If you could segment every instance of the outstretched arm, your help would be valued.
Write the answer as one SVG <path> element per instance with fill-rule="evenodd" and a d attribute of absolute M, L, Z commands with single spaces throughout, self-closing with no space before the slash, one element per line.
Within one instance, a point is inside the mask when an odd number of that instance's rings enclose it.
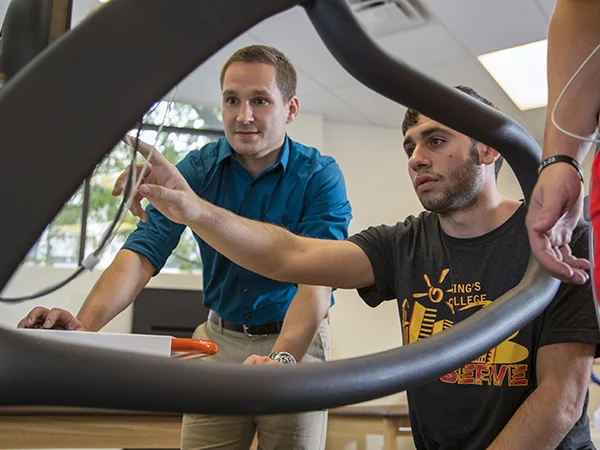
<path fill-rule="evenodd" d="M 324 240 L 297 236 L 281 227 L 244 218 L 224 209 L 215 206 L 198 197 L 190 190 L 185 191 L 156 185 L 142 185 L 139 190 L 140 194 L 173 221 L 185 224 L 216 250 L 239 265 L 274 280 L 303 284 L 328 286 L 348 289 L 368 286 L 374 284 L 374 278 L 370 263 L 364 252 L 356 245 L 348 241 Z"/>
<path fill-rule="evenodd" d="M 369 286 L 375 282 L 369 258 L 358 246 L 348 241 L 338 241 L 299 237 L 280 227 L 247 219 L 207 202 L 196 195 L 176 168 L 155 150 L 151 156 L 153 182 L 140 185 L 139 194 L 150 201 L 156 208 L 172 221 L 186 225 L 219 252 L 240 266 L 272 279 L 300 284 L 317 285 L 351 289 Z M 146 157 L 150 156 L 151 146 L 140 141 L 137 149 Z"/>

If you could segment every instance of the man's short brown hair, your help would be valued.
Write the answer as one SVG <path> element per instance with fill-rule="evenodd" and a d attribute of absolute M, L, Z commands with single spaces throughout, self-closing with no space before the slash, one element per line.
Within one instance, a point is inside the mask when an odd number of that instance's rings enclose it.
<path fill-rule="evenodd" d="M 281 52 L 273 47 L 261 45 L 252 45 L 240 49 L 232 54 L 222 67 L 220 75 L 220 83 L 222 89 L 225 74 L 230 65 L 236 62 L 249 63 L 267 64 L 275 67 L 277 85 L 286 101 L 296 95 L 297 79 L 296 71 L 290 60 Z"/>

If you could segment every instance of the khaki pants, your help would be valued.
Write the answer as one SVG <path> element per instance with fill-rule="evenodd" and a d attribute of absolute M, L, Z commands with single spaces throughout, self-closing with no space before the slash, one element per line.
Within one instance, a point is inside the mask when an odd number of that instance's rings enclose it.
<path fill-rule="evenodd" d="M 228 416 L 184 415 L 181 444 L 182 450 L 203 450 L 208 449 L 231 450 L 249 450 L 256 432 L 259 450 L 322 450 L 325 446 L 327 426 L 327 410 L 306 413 L 260 416 Z M 209 321 L 199 326 L 194 333 L 193 338 L 212 340 L 218 344 L 219 350 L 215 356 L 202 359 L 198 363 L 232 362 L 241 363 L 251 354 L 266 355 L 270 353 L 278 335 L 258 336 L 249 337 L 243 333 L 223 329 Z M 325 361 L 330 359 L 330 340 L 328 319 L 322 322 L 315 338 L 301 362 L 310 363 Z"/>

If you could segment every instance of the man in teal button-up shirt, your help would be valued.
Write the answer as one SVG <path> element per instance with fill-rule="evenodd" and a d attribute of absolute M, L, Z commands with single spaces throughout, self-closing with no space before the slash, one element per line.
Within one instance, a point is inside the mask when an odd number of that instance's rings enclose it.
<path fill-rule="evenodd" d="M 290 61 L 276 49 L 263 46 L 251 46 L 234 52 L 221 71 L 222 113 L 226 137 L 190 153 L 177 167 L 197 195 L 224 208 L 246 217 L 283 226 L 297 234 L 324 239 L 346 239 L 351 213 L 342 173 L 335 160 L 287 138 L 285 127 L 299 114 L 299 102 L 296 96 L 296 73 Z M 199 326 L 193 337 L 216 341 L 220 351 L 205 362 L 235 362 L 251 364 L 270 364 L 323 361 L 329 358 L 329 327 L 326 315 L 332 301 L 331 288 L 278 282 L 246 270 L 232 263 L 195 235 L 200 248 L 203 265 L 203 303 L 212 310 L 208 322 Z M 40 318 L 45 319 L 44 327 L 52 327 L 56 322 L 68 329 L 97 331 L 131 303 L 153 275 L 158 273 L 177 244 L 184 227 L 171 221 L 151 206 L 145 212 L 139 204 L 134 204 L 131 211 L 142 220 L 95 286 L 76 317 L 61 309 L 35 308 L 18 326 L 30 327 Z M 324 449 L 327 420 L 326 410 L 290 415 L 247 417 L 187 415 L 183 418 L 182 449 L 248 449 L 256 433 L 262 449 Z M 115 187 L 115 195 L 122 192 L 126 177 L 123 173 Z M 147 175 L 145 182 L 150 184 L 158 168 Z"/>
<path fill-rule="evenodd" d="M 315 149 L 301 145 L 286 137 L 275 164 L 254 177 L 244 168 L 225 138 L 192 152 L 177 166 L 198 196 L 245 217 L 260 221 L 280 224 L 296 234 L 327 239 L 346 239 L 351 209 L 346 196 L 343 175 L 332 157 L 323 156 Z M 226 321 L 242 324 L 254 325 L 283 320 L 288 307 L 297 290 L 296 285 L 268 279 L 235 265 L 195 235 L 203 262 L 203 303 Z M 132 233 L 123 247 L 144 255 L 158 273 L 176 246 L 185 227 L 171 222 L 151 206 L 147 209 L 148 221 L 139 225 L 137 230 Z"/>

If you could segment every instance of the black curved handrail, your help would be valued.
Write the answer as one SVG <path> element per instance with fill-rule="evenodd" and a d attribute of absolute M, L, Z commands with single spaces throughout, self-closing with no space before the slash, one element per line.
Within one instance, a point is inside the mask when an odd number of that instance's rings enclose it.
<path fill-rule="evenodd" d="M 0 164 L 0 206 L 21 219 L 18 223 L 3 220 L 0 236 L 5 250 L 0 270 L 1 288 L 42 229 L 86 175 L 145 109 L 220 47 L 262 19 L 297 4 L 290 0 L 263 0 L 254 3 L 243 0 L 179 0 L 176 7 L 163 0 L 146 0 L 144 14 L 138 14 L 138 0 L 115 0 L 29 64 L 0 95 L 0 148 L 7 164 Z M 16 330 L 0 329 L 0 404 L 87 406 L 123 409 L 226 414 L 253 414 L 303 411 L 354 403 L 397 392 L 441 375 L 483 354 L 529 322 L 549 304 L 559 285 L 532 262 L 522 282 L 507 294 L 443 333 L 401 348 L 365 357 L 323 364 L 276 368 L 227 365 L 199 365 L 108 350 L 95 350 L 93 354 L 81 346 L 43 342 Z M 307 6 L 311 19 L 337 58 L 361 80 L 396 99 L 403 98 L 414 108 L 462 132 L 477 121 L 490 128 L 477 132 L 483 142 L 498 142 L 497 148 L 503 155 L 514 142 L 523 142 L 523 162 L 514 155 L 513 169 L 524 163 L 525 170 L 515 170 L 522 186 L 530 186 L 539 149 L 526 132 L 496 112 L 434 81 L 412 76 L 410 68 L 386 57 L 377 47 L 368 44 L 360 28 L 355 27 L 350 10 L 339 0 L 318 0 Z M 374 61 L 394 76 L 375 78 L 354 62 L 335 34 L 343 32 L 343 38 L 356 43 L 354 57 L 362 61 Z M 410 97 L 389 86 L 399 76 L 419 81 Z M 28 183 L 21 192 L 13 187 L 23 185 L 15 165 L 28 157 Z M 435 111 L 433 103 L 422 96 L 435 88 L 437 102 L 456 106 Z M 189 44 L 201 36 L 207 38 L 200 49 Z M 37 124 L 33 134 L 24 121 Z M 29 207 L 34 198 L 37 207 Z"/>
<path fill-rule="evenodd" d="M 417 111 L 466 135 L 486 144 L 499 151 L 506 159 L 515 173 L 523 191 L 525 198 L 529 200 L 537 178 L 537 168 L 542 152 L 535 140 L 524 128 L 504 114 L 456 89 L 450 89 L 427 75 L 412 69 L 403 62 L 385 53 L 366 33 L 353 14 L 349 14 L 349 8 L 344 0 L 328 0 L 315 2 L 305 7 L 309 17 L 324 43 L 342 66 L 361 83 L 388 98 Z"/>
<path fill-rule="evenodd" d="M 221 414 L 271 414 L 315 410 L 356 403 L 398 392 L 435 378 L 471 361 L 502 341 L 543 311 L 543 302 L 531 300 L 530 295 L 545 299 L 552 297 L 550 290 L 559 283 L 556 279 L 548 285 L 547 275 L 533 265 L 533 270 L 528 270 L 524 283 L 527 288 L 517 287 L 467 319 L 440 333 L 410 345 L 368 356 L 326 363 L 276 367 L 227 364 L 199 364 L 107 350 L 90 350 L 78 345 L 59 345 L 12 330 L 0 329 L 0 404 L 73 406 L 152 411 Z M 523 309 L 514 308 L 514 302 L 522 303 Z M 476 327 L 477 339 L 470 334 Z"/>
<path fill-rule="evenodd" d="M 0 75 L 3 79 L 1 83 L 6 83 L 28 63 L 47 47 L 57 34 L 61 34 L 70 28 L 72 0 L 11 0 L 7 6 L 1 30 L 0 43 Z"/>

